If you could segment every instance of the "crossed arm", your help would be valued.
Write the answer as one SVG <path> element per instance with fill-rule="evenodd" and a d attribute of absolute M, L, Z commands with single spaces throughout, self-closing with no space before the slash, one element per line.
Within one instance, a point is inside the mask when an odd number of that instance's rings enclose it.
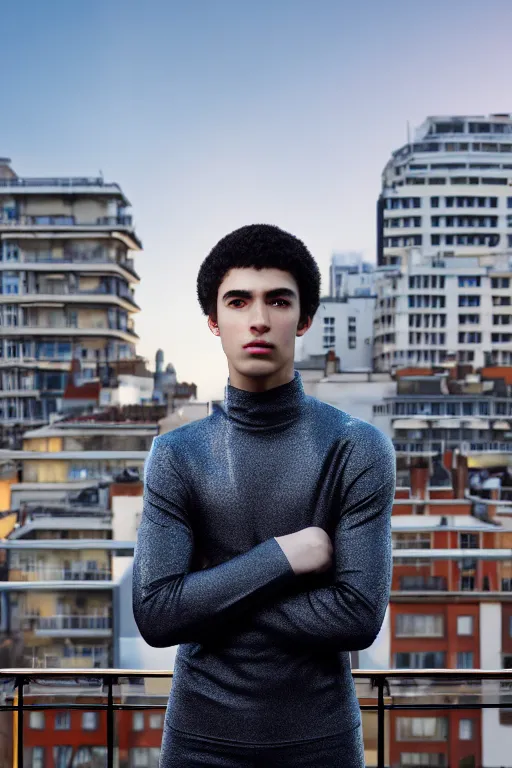
<path fill-rule="evenodd" d="M 328 650 L 354 650 L 368 647 L 378 634 L 389 598 L 392 565 L 390 520 L 395 486 L 395 456 L 391 441 L 377 430 L 370 428 L 372 446 L 365 440 L 352 446 L 349 459 L 341 474 L 341 507 L 334 535 L 334 583 L 289 595 L 299 582 L 278 542 L 272 538 L 218 566 L 190 573 L 194 549 L 193 535 L 187 516 L 187 490 L 167 449 L 156 438 L 146 464 L 143 516 L 136 545 L 133 569 L 133 607 L 135 619 L 142 636 L 151 646 L 162 647 L 189 642 L 206 643 L 234 623 L 264 630 L 279 642 Z"/>

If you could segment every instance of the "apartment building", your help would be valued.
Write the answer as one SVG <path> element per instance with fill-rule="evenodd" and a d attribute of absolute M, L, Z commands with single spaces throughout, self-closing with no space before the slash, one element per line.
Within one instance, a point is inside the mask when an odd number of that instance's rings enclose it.
<path fill-rule="evenodd" d="M 390 668 L 489 669 L 510 668 L 512 660 L 512 501 L 498 500 L 496 490 L 490 498 L 481 497 L 475 486 L 469 494 L 468 458 L 459 456 L 455 469 L 446 471 L 447 481 L 438 487 L 428 463 L 413 459 L 410 471 L 410 486 L 397 488 L 393 514 L 394 569 L 389 615 Z M 509 692 L 501 694 L 498 683 L 471 686 L 455 679 L 453 683 L 443 688 L 433 681 L 417 683 L 433 708 L 428 711 L 412 710 L 391 712 L 389 721 L 390 765 L 469 766 L 503 766 L 504 745 L 512 743 L 512 723 Z M 483 697 L 490 686 L 497 702 L 502 701 L 502 707 L 481 711 L 473 709 L 449 710 L 435 709 L 436 702 L 475 703 L 475 696 Z"/>
<path fill-rule="evenodd" d="M 373 407 L 373 422 L 393 439 L 396 451 L 399 476 L 401 467 L 407 467 L 410 457 L 425 457 L 433 459 L 449 451 L 451 456 L 455 451 L 468 457 L 472 468 L 499 467 L 512 467 L 512 368 L 488 367 L 475 372 L 472 366 L 458 366 L 447 369 L 401 369 L 396 373 L 395 392 Z"/>
<path fill-rule="evenodd" d="M 427 367 L 455 362 L 472 365 L 477 368 L 487 365 L 511 366 L 512 362 L 512 251 L 508 254 L 463 256 L 459 255 L 428 255 L 415 248 L 402 250 L 400 265 L 378 268 L 376 276 L 376 308 L 374 318 L 373 362 L 375 370 L 385 371 L 413 365 Z"/>
<path fill-rule="evenodd" d="M 70 359 L 80 359 L 84 379 L 97 377 L 101 367 L 115 361 L 134 358 L 137 338 L 133 317 L 139 309 L 134 298 L 134 289 L 139 279 L 134 267 L 133 252 L 142 250 L 128 210 L 129 203 L 118 184 L 104 182 L 103 178 L 18 178 L 7 159 L 0 160 L 0 419 L 4 425 L 22 424 L 27 426 L 47 423 L 51 415 L 59 410 L 59 404 L 64 392 Z"/>
<path fill-rule="evenodd" d="M 418 245 L 425 253 L 452 252 L 465 256 L 477 254 L 490 255 L 512 248 L 512 233 L 510 229 L 512 206 L 512 114 L 496 114 L 488 116 L 429 116 L 415 132 L 414 139 L 393 152 L 383 171 L 381 192 L 377 207 L 377 262 L 379 266 L 397 264 L 401 261 L 400 248 Z"/>
<path fill-rule="evenodd" d="M 374 273 L 372 265 L 363 262 L 360 254 L 333 254 L 330 267 L 330 294 L 321 298 L 319 307 L 308 332 L 297 342 L 297 359 L 302 362 L 333 352 L 338 359 L 340 371 L 361 370 L 372 371 L 373 317 L 375 304 Z"/>
<path fill-rule="evenodd" d="M 393 153 L 383 172 L 377 219 L 378 243 L 373 363 L 377 371 L 391 370 L 408 365 L 428 366 L 452 361 L 482 365 L 512 365 L 512 313 L 511 299 L 512 257 L 512 115 L 492 115 L 488 118 L 472 117 L 429 117 L 416 133 L 415 139 Z"/>
<path fill-rule="evenodd" d="M 124 409 L 116 409 L 59 420 L 48 426 L 26 432 L 21 451 L 0 451 L 0 458 L 18 464 L 22 482 L 9 484 L 11 500 L 10 530 L 5 532 L 0 598 L 5 619 L 0 631 L 11 647 L 10 666 L 47 667 L 108 667 L 114 664 L 114 588 L 132 559 L 134 542 L 142 505 L 142 471 L 144 462 L 158 428 L 155 418 L 164 414 L 165 407 L 140 406 Z M 126 421 L 111 421 L 113 415 L 124 413 Z"/>

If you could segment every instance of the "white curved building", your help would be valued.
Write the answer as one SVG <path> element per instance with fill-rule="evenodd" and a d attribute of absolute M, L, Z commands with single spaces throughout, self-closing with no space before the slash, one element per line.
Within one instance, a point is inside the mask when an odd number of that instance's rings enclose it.
<path fill-rule="evenodd" d="M 126 209 L 129 203 L 118 185 L 104 182 L 102 178 L 19 178 L 11 168 L 10 161 L 0 159 L 0 420 L 4 425 L 45 423 L 57 409 L 65 387 L 71 359 L 80 358 L 84 378 L 95 378 L 102 364 L 135 357 L 135 344 L 138 339 L 134 329 L 133 316 L 139 309 L 134 299 L 134 287 L 139 281 L 131 255 L 142 248 Z"/>
<path fill-rule="evenodd" d="M 417 131 L 414 140 L 395 151 L 384 169 L 378 207 L 378 249 L 377 309 L 375 320 L 374 366 L 378 371 L 406 364 L 427 366 L 453 360 L 478 366 L 488 363 L 512 365 L 512 308 L 511 304 L 512 252 L 512 115 L 492 115 L 486 118 L 467 116 L 429 117 Z"/>

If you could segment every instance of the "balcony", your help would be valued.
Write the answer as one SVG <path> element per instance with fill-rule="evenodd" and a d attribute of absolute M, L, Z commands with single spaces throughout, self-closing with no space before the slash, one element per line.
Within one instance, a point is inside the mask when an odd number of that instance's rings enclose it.
<path fill-rule="evenodd" d="M 102 303 L 108 301 L 123 300 L 129 302 L 133 307 L 138 308 L 133 296 L 128 290 L 124 291 L 114 292 L 110 291 L 105 285 L 95 289 L 85 290 L 72 288 L 68 285 L 56 284 L 56 281 L 51 281 L 40 285 L 38 290 L 32 290 L 13 296 L 10 295 L 5 299 L 12 303 L 15 297 L 20 302 L 26 301 L 26 303 L 43 302 L 51 301 L 54 296 L 64 301 L 70 302 L 79 303 L 81 297 L 88 297 L 87 303 L 91 303 L 89 297 L 96 297 Z"/>
<path fill-rule="evenodd" d="M 10 574 L 10 580 L 19 582 L 60 581 L 110 581 L 112 577 L 112 572 L 108 569 L 101 568 L 95 569 L 88 569 L 84 567 L 61 567 L 43 566 L 35 568 L 18 567 L 11 567 Z"/>
<path fill-rule="evenodd" d="M 110 637 L 112 633 L 112 620 L 110 616 L 86 615 L 56 615 L 47 617 L 33 616 L 25 616 L 20 619 L 20 628 L 24 631 L 32 631 L 38 637 Z"/>
<path fill-rule="evenodd" d="M 100 187 L 114 193 L 121 193 L 119 185 L 115 183 L 105 183 L 102 177 L 78 177 L 18 178 L 14 178 L 0 179 L 0 188 L 7 188 L 10 190 L 43 187 L 50 187 L 64 190 L 75 187 L 83 187 L 87 188 L 94 187 Z"/>
<path fill-rule="evenodd" d="M 406 592 L 411 591 L 417 592 L 430 591 L 440 591 L 444 592 L 447 591 L 448 587 L 446 578 L 439 576 L 432 576 L 428 577 L 420 576 L 401 576 L 399 580 L 400 591 Z"/>
<path fill-rule="evenodd" d="M 93 221 L 76 221 L 75 216 L 46 216 L 22 215 L 15 218 L 9 218 L 0 214 L 0 226 L 9 226 L 14 228 L 21 227 L 38 227 L 44 229 L 50 227 L 61 227 L 65 228 L 74 227 L 82 228 L 93 227 L 98 228 L 109 227 L 120 227 L 132 229 L 133 225 L 132 216 L 127 215 L 121 216 L 100 217 Z"/>
<path fill-rule="evenodd" d="M 37 758 L 42 766 L 46 756 L 57 755 L 63 765 L 116 768 L 138 765 L 157 768 L 163 723 L 172 676 L 168 671 L 113 669 L 25 669 L 0 669 L 0 704 L 5 713 L 2 765 L 13 765 L 12 743 L 26 766 L 32 766 Z M 512 670 L 356 670 L 352 672 L 361 709 L 367 768 L 408 765 L 403 758 L 390 760 L 391 750 L 408 754 L 435 750 L 440 756 L 439 766 L 450 766 L 448 755 L 456 754 L 460 746 L 459 715 L 472 720 L 474 730 L 472 742 L 464 745 L 475 755 L 473 765 L 510 765 L 510 725 L 512 721 Z M 430 727 L 417 734 L 410 715 L 434 721 L 434 731 Z M 493 751 L 493 763 L 483 763 L 479 753 L 485 749 Z M 83 739 L 84 730 L 94 731 L 94 739 Z M 62 747 L 62 744 L 95 744 L 91 746 Z"/>
<path fill-rule="evenodd" d="M 107 229 L 116 232 L 117 238 L 133 249 L 139 250 L 143 247 L 135 232 L 132 217 L 128 215 L 101 217 L 91 221 L 77 221 L 74 216 L 42 216 L 22 215 L 12 218 L 0 214 L 0 228 L 12 232 L 28 230 L 45 233 L 49 231 L 60 233 L 65 233 L 75 231 L 86 231 L 92 233 L 102 232 Z"/>
<path fill-rule="evenodd" d="M 426 440 L 413 442 L 393 440 L 396 453 L 411 454 L 420 454 L 427 455 L 439 453 L 446 449 L 451 449 L 458 448 L 464 454 L 497 453 L 512 453 L 512 441 L 507 442 L 497 441 L 484 441 L 448 440 L 430 441 Z"/>

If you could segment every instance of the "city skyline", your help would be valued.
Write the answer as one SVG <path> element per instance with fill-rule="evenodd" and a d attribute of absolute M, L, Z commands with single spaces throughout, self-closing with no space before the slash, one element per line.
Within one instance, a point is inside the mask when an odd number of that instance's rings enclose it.
<path fill-rule="evenodd" d="M 210 334 L 195 294 L 197 272 L 203 259 L 221 236 L 243 224 L 259 221 L 277 224 L 302 238 L 320 264 L 323 294 L 328 292 L 328 267 L 332 251 L 361 250 L 366 260 L 375 262 L 375 209 L 383 169 L 392 151 L 401 145 L 427 115 L 510 113 L 506 97 L 508 64 L 512 63 L 512 53 L 506 43 L 507 20 L 512 22 L 512 5 L 496 0 L 484 8 L 475 2 L 430 5 L 428 11 L 397 0 L 384 6 L 369 1 L 354 8 L 326 0 L 320 7 L 304 2 L 261 3 L 244 9 L 234 2 L 146 3 L 143 11 L 133 3 L 91 2 L 85 8 L 58 1 L 42 7 L 34 2 L 3 10 L 6 60 L 14 63 L 9 78 L 11 120 L 4 120 L 0 150 L 20 176 L 96 176 L 101 169 L 106 181 L 118 182 L 132 204 L 135 223 L 145 249 L 137 260 L 141 283 L 135 296 L 142 310 L 135 327 L 141 338 L 137 351 L 153 362 L 158 347 L 175 366 L 179 380 L 197 383 L 199 400 L 221 397 L 228 370 L 219 339 Z"/>

